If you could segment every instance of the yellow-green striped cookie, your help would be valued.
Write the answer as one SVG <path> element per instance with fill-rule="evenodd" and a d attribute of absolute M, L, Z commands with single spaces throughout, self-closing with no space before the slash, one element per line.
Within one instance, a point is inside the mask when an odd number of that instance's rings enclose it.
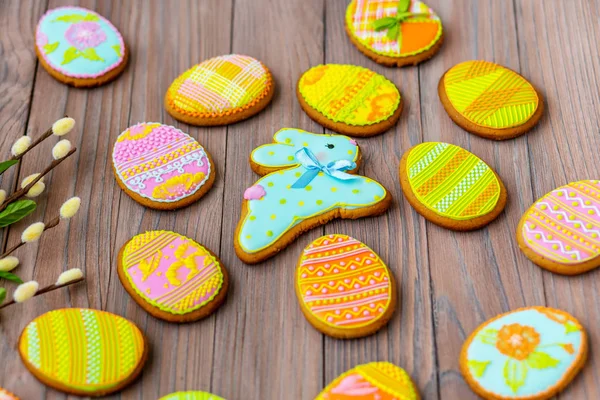
<path fill-rule="evenodd" d="M 509 69 L 494 63 L 485 61 L 468 61 L 456 65 L 448 70 L 441 78 L 438 87 L 440 99 L 445 109 L 453 121 L 462 128 L 472 133 L 489 139 L 500 140 L 513 138 L 525 133 L 535 126 L 543 113 L 543 101 L 541 95 L 527 80 L 517 73 Z"/>
<path fill-rule="evenodd" d="M 20 338 L 18 348 L 23 362 L 29 371 L 43 383 L 55 389 L 71 394 L 83 396 L 102 396 L 121 390 L 129 384 L 140 374 L 147 357 L 147 344 L 141 331 L 131 322 L 119 316 L 107 312 L 79 308 L 54 310 L 40 316 L 27 325 Z"/>
<path fill-rule="evenodd" d="M 420 214 L 433 223 L 452 230 L 464 231 L 478 229 L 486 225 L 497 217 L 505 207 L 507 199 L 506 189 L 498 175 L 483 161 L 473 154 L 463 148 L 450 144 L 438 142 L 425 142 L 408 150 L 402 157 L 399 170 L 401 186 L 408 201 Z"/>

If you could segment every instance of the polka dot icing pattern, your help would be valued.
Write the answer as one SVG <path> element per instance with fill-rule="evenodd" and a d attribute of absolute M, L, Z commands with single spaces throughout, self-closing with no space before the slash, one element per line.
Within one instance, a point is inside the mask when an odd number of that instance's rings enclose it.
<path fill-rule="evenodd" d="M 125 130 L 118 138 L 113 151 L 113 163 L 119 178 L 126 186 L 130 190 L 143 197 L 158 202 L 176 202 L 196 192 L 208 179 L 211 169 L 211 165 L 207 155 L 202 146 L 194 139 L 177 128 L 157 123 L 140 123 Z"/>
<path fill-rule="evenodd" d="M 51 311 L 36 318 L 26 327 L 20 339 L 19 350 L 22 358 L 31 372 L 45 382 L 52 383 L 80 393 L 91 393 L 117 387 L 131 377 L 143 360 L 145 344 L 142 333 L 135 325 L 123 318 L 110 313 L 96 310 L 71 308 Z"/>
<path fill-rule="evenodd" d="M 265 96 L 270 89 L 270 75 L 261 62 L 251 57 L 240 55 L 226 55 L 213 58 L 198 64 L 182 74 L 172 83 L 167 92 L 167 100 L 176 111 L 192 116 L 209 116 L 228 115 L 233 112 L 249 107 Z"/>
<path fill-rule="evenodd" d="M 373 25 L 375 21 L 385 17 L 397 17 L 399 0 L 353 0 L 347 8 L 346 17 L 346 26 L 349 32 L 361 43 L 375 53 L 394 57 L 415 55 L 427 51 L 439 41 L 442 35 L 442 24 L 435 12 L 424 3 L 417 0 L 411 0 L 408 11 L 414 15 L 400 23 L 400 31 L 398 37 L 394 39 L 389 38 L 386 30 L 377 31 Z"/>
<path fill-rule="evenodd" d="M 409 181 L 413 192 L 420 202 L 437 214 L 457 220 L 471 219 L 488 213 L 494 209 L 500 196 L 500 187 L 497 177 L 487 164 L 471 153 L 457 146 L 445 143 L 435 142 L 427 142 L 416 146 L 411 150 L 407 162 L 407 166 Z"/>
<path fill-rule="evenodd" d="M 373 323 L 381 317 L 389 306 L 391 299 L 390 272 L 384 263 L 369 247 L 355 239 L 345 235 L 336 234 L 324 236 L 312 242 L 303 252 L 296 275 L 297 290 L 300 300 L 313 316 L 325 324 L 339 328 L 355 329 Z"/>
<path fill-rule="evenodd" d="M 507 399 L 523 399 L 541 395 L 554 387 L 560 382 L 567 383 L 576 376 L 575 364 L 581 362 L 587 351 L 587 339 L 580 324 L 570 315 L 562 311 L 544 307 L 529 307 L 503 314 L 481 325 L 471 336 L 463 347 L 463 354 L 466 358 L 466 363 L 461 362 L 461 369 L 463 374 L 478 393 L 482 391 Z"/>
<path fill-rule="evenodd" d="M 600 256 L 600 181 L 594 180 L 584 180 L 568 184 L 552 191 L 537 201 L 528 211 L 521 233 L 527 246 L 536 253 L 550 260 L 564 264 L 574 264 L 587 261 Z"/>
<path fill-rule="evenodd" d="M 60 7 L 48 11 L 41 19 L 37 26 L 35 42 L 39 53 L 50 67 L 67 76 L 78 78 L 96 78 L 115 68 L 123 62 L 125 47 L 123 39 L 121 35 L 111 22 L 95 12 L 84 8 L 74 7 Z"/>
<path fill-rule="evenodd" d="M 179 392 L 173 393 L 163 397 L 158 400 L 225 400 L 225 399 L 210 393 L 198 391 L 189 391 L 187 392 Z"/>
<path fill-rule="evenodd" d="M 366 364 L 359 365 L 343 374 L 337 378 L 331 383 L 319 394 L 315 400 L 370 400 L 374 399 L 381 400 L 418 400 L 419 396 L 414 384 L 408 374 L 401 368 L 388 362 L 374 362 Z"/>
<path fill-rule="evenodd" d="M 122 256 L 122 267 L 125 271 L 128 280 L 136 292 L 143 300 L 164 311 L 174 314 L 185 314 L 201 308 L 212 300 L 219 292 L 223 284 L 224 277 L 218 260 L 207 251 L 203 246 L 188 238 L 173 232 L 165 231 L 150 231 L 134 237 L 125 247 Z"/>
<path fill-rule="evenodd" d="M 376 73 L 366 68 L 350 65 L 327 64 L 314 67 L 305 72 L 300 79 L 298 87 L 300 92 L 307 104 L 333 121 L 353 125 L 370 125 L 390 118 L 398 108 L 400 101 L 400 94 L 396 86 L 382 75 Z"/>
<path fill-rule="evenodd" d="M 534 115 L 539 105 L 539 97 L 531 84 L 520 75 L 513 71 L 497 64 L 485 61 L 467 61 L 452 67 L 445 75 L 443 81 L 447 96 L 453 107 L 458 113 L 471 122 L 479 126 L 497 129 L 503 129 L 523 125 Z"/>
<path fill-rule="evenodd" d="M 241 224 L 238 237 L 241 248 L 248 253 L 257 252 L 273 244 L 288 230 L 306 219 L 320 215 L 334 209 L 355 209 L 373 205 L 383 200 L 386 195 L 386 189 L 375 181 L 366 177 L 355 175 L 349 180 L 338 179 L 321 171 L 305 186 L 300 188 L 291 188 L 308 170 L 296 158 L 295 154 L 303 148 L 307 148 L 324 165 L 341 160 L 353 162 L 359 158 L 359 148 L 354 140 L 342 135 L 331 135 L 315 134 L 299 130 L 286 128 L 277 132 L 274 137 L 276 143 L 263 145 L 255 149 L 251 155 L 252 162 L 262 166 L 283 169 L 266 175 L 255 183 L 263 188 L 266 194 L 258 200 L 247 200 L 247 214 Z"/>

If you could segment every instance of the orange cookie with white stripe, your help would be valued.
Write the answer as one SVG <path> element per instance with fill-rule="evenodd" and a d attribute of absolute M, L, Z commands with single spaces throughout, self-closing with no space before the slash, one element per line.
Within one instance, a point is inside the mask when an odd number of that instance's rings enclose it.
<path fill-rule="evenodd" d="M 364 243 L 346 235 L 336 234 L 324 236 L 314 241 L 304 249 L 297 266 L 295 289 L 302 311 L 310 323 L 318 330 L 330 336 L 338 338 L 353 338 L 366 336 L 374 333 L 387 324 L 395 310 L 397 298 L 395 281 L 391 272 L 378 255 Z"/>

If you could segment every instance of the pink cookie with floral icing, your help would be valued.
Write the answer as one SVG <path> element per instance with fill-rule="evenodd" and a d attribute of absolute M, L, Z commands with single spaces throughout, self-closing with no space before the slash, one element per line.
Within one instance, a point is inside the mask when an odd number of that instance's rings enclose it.
<path fill-rule="evenodd" d="M 112 157 L 114 173 L 118 184 L 128 195 L 141 204 L 154 209 L 169 210 L 186 206 L 194 202 L 204 195 L 214 183 L 214 168 L 210 155 L 196 140 L 175 127 L 156 123 L 140 123 L 127 129 L 119 135 L 115 144 Z"/>
<path fill-rule="evenodd" d="M 135 236 L 121 248 L 118 259 L 118 275 L 125 288 L 138 304 L 155 317 L 172 322 L 191 322 L 208 316 L 224 302 L 228 287 L 228 274 L 221 262 L 212 252 L 190 238 L 171 231 L 149 231 Z"/>
<path fill-rule="evenodd" d="M 91 87 L 103 84 L 115 78 L 122 72 L 126 65 L 128 57 L 128 50 L 120 33 L 112 23 L 94 11 L 78 7 L 60 7 L 48 11 L 40 20 L 37 26 L 35 36 L 35 49 L 42 66 L 55 78 L 64 83 L 79 87 Z"/>
<path fill-rule="evenodd" d="M 521 250 L 536 264 L 553 272 L 568 275 L 572 275 L 582 273 L 600 266 L 600 180 L 581 180 L 558 188 L 547 194 L 532 205 L 522 217 L 517 232 L 517 237 Z"/>

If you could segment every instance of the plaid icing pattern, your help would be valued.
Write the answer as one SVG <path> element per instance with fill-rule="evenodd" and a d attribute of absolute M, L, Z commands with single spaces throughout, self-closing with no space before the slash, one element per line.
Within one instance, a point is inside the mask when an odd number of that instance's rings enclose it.
<path fill-rule="evenodd" d="M 387 38 L 387 31 L 376 32 L 373 28 L 373 22 L 384 17 L 395 17 L 397 14 L 397 9 L 399 0 L 356 0 L 356 7 L 352 17 L 352 22 L 354 33 L 359 39 L 368 41 L 372 48 L 378 51 L 385 52 L 400 52 L 400 42 L 396 40 L 391 40 Z M 419 0 L 412 0 L 409 8 L 409 12 L 418 13 L 431 13 L 431 19 L 439 20 L 439 16 L 435 15 L 433 10 Z"/>
<path fill-rule="evenodd" d="M 197 65 L 180 76 L 172 89 L 173 99 L 175 105 L 187 111 L 214 112 L 221 112 L 245 106 L 262 93 L 267 87 L 267 72 L 261 63 L 252 57 L 237 55 L 228 55 L 211 59 Z"/>

